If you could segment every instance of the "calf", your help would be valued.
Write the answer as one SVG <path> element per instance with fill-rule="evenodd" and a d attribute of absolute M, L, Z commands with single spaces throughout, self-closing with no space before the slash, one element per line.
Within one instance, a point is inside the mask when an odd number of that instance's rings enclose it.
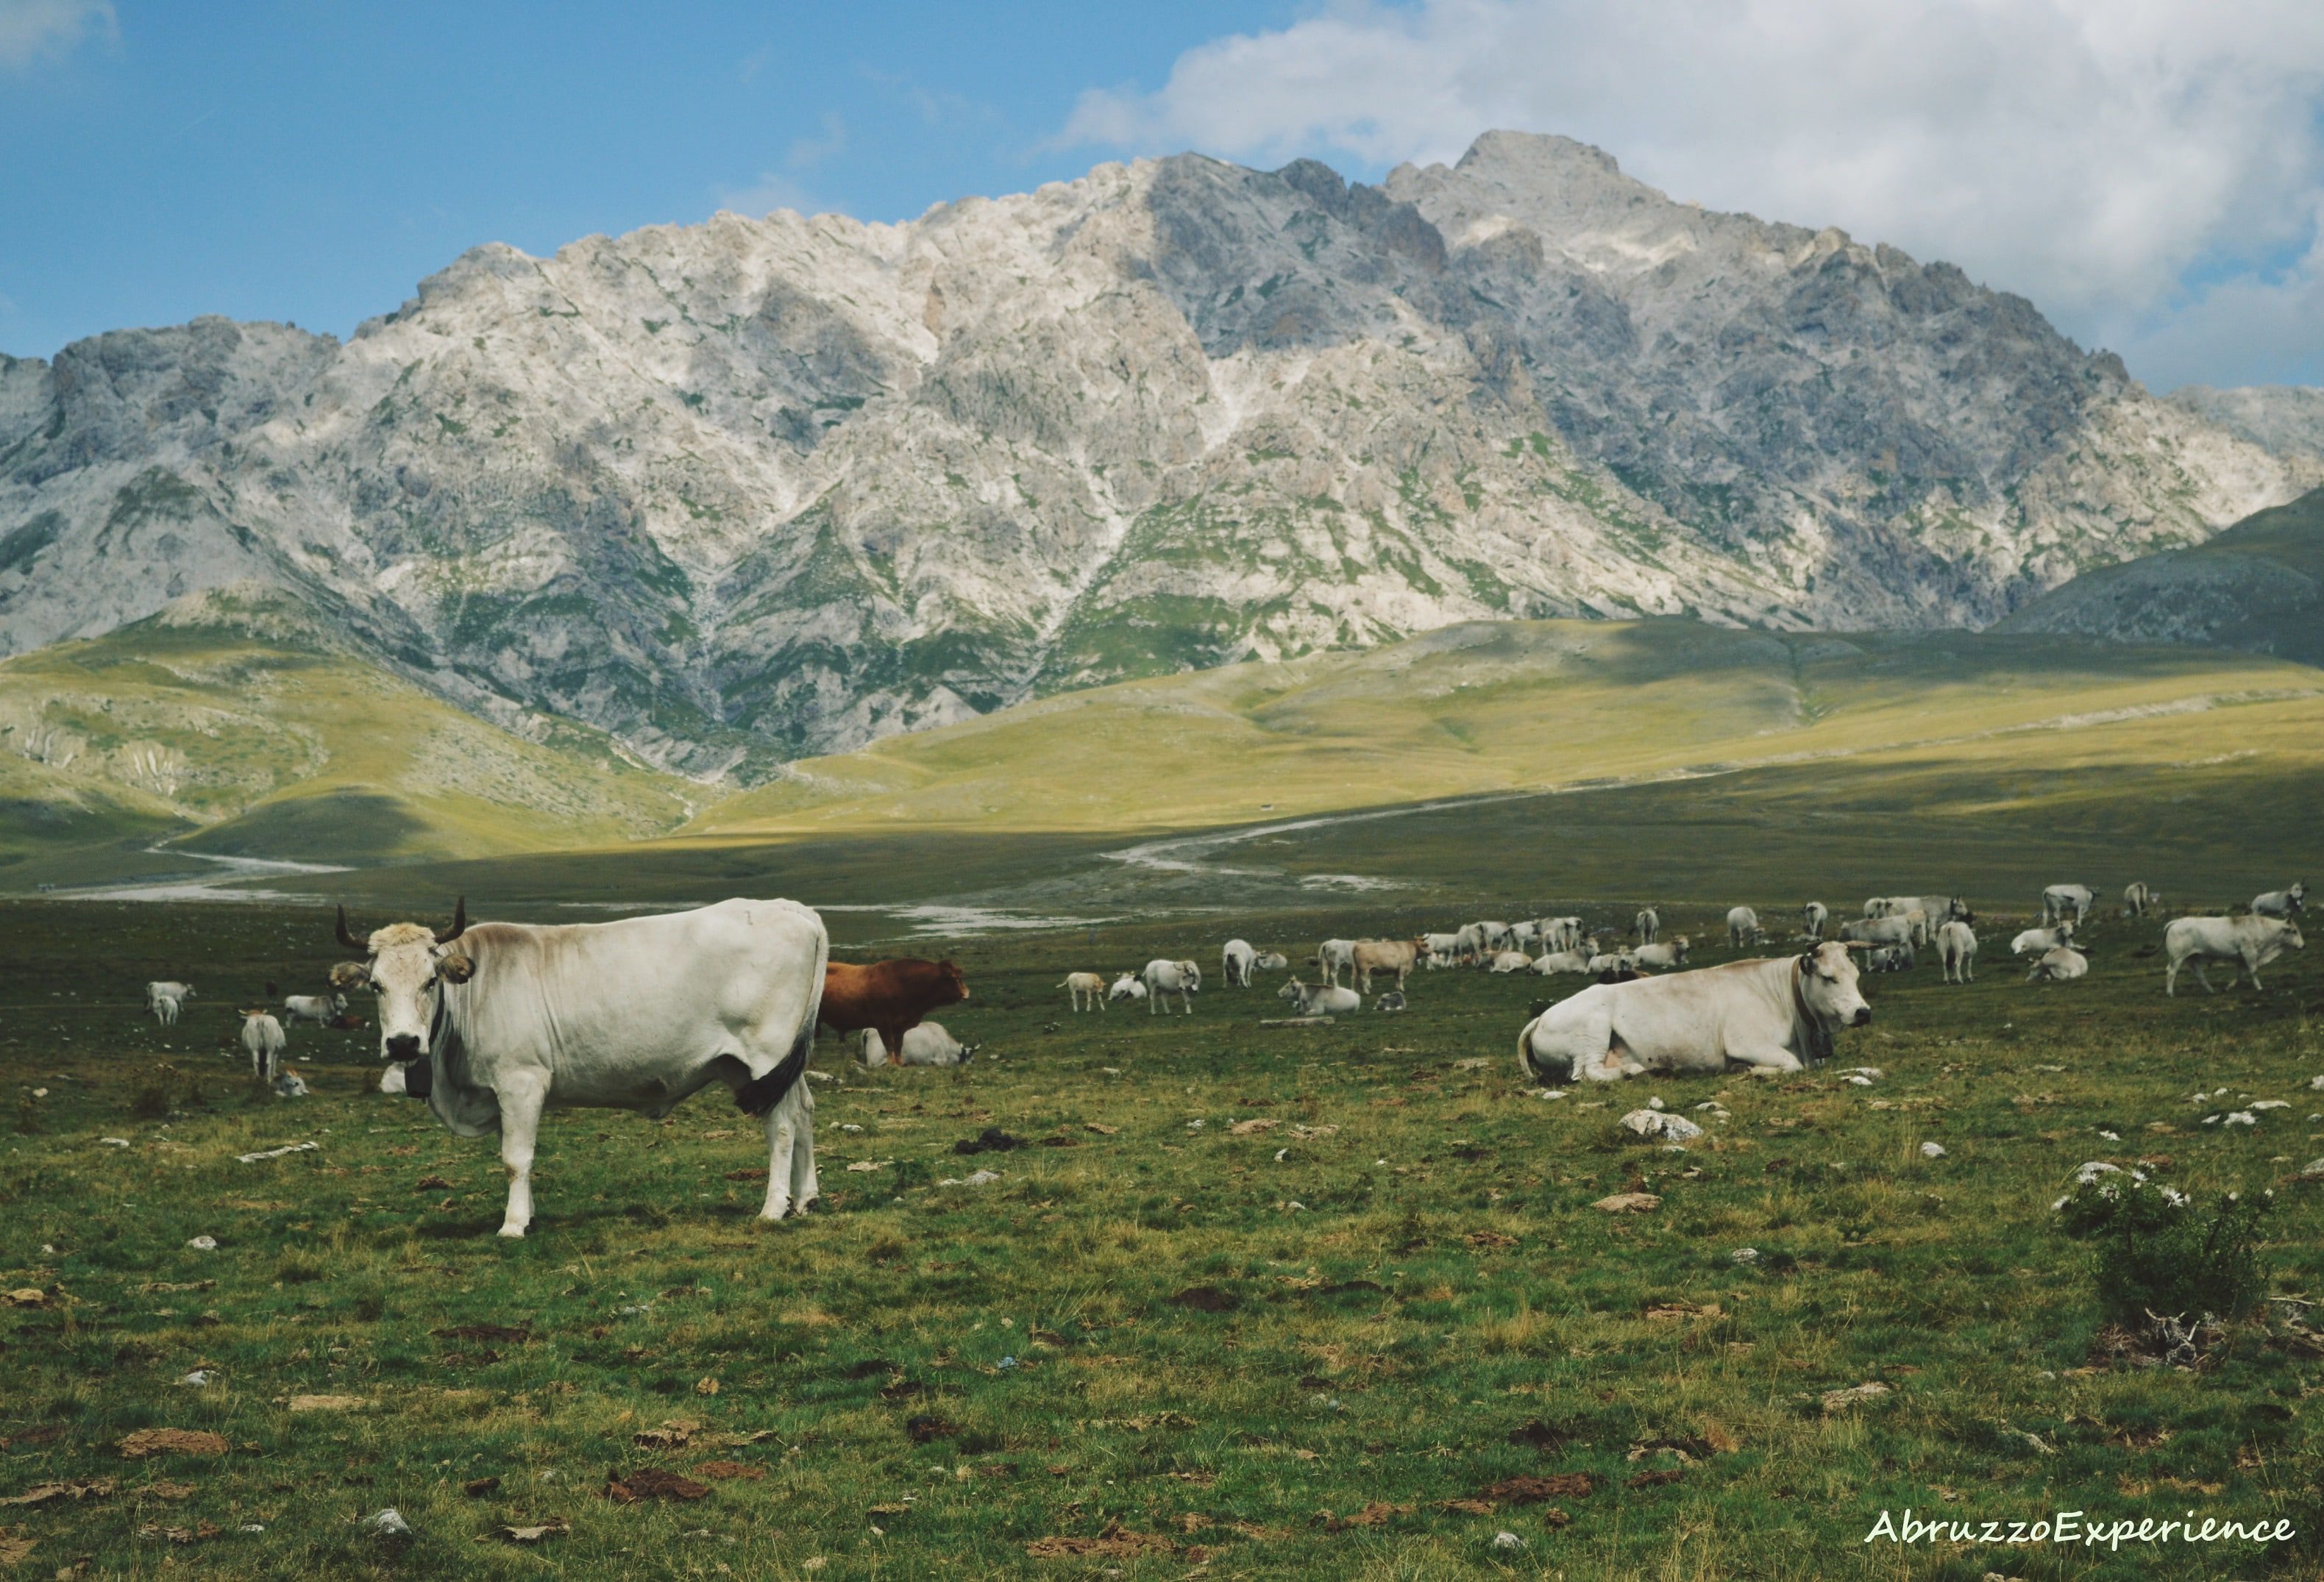
<path fill-rule="evenodd" d="M 182 1001 L 194 996 L 192 985 L 176 981 L 153 981 L 147 984 L 147 1006 L 149 1010 L 163 1026 L 173 1025 L 179 1018 Z"/>
<path fill-rule="evenodd" d="M 925 1020 L 904 1034 L 901 1048 L 893 1057 L 892 1063 L 900 1066 L 941 1067 L 969 1064 L 980 1045 L 962 1044 L 939 1024 Z M 862 1060 L 866 1066 L 874 1067 L 890 1062 L 890 1053 L 877 1032 L 866 1028 L 862 1034 Z"/>
<path fill-rule="evenodd" d="M 827 961 L 817 1020 L 842 1035 L 869 1028 L 878 1033 L 885 1048 L 899 1048 L 906 1032 L 936 1008 L 967 1000 L 971 995 L 960 968 L 950 960 L 936 961 L 904 957 L 862 965 Z"/>
<path fill-rule="evenodd" d="M 1184 1014 L 1191 1015 L 1191 995 L 1201 990 L 1200 970 L 1194 961 L 1157 959 L 1148 962 L 1141 975 L 1148 994 L 1149 1016 L 1159 1007 L 1167 1008 L 1167 997 L 1173 992 L 1179 996 Z"/>
<path fill-rule="evenodd" d="M 2182 966 L 2192 964 L 2199 980 L 2209 992 L 2218 992 L 2203 972 L 2202 962 L 2208 959 L 2236 961 L 2238 978 L 2248 975 L 2255 990 L 2261 988 L 2257 969 L 2276 960 L 2285 950 L 2304 950 L 2304 940 L 2297 925 L 2289 920 L 2255 915 L 2242 917 L 2183 917 L 2170 923 L 2163 938 L 2167 959 L 2166 994 L 2175 996 L 2175 981 Z"/>
<path fill-rule="evenodd" d="M 1937 941 L 1942 961 L 1945 981 L 1965 983 L 1973 981 L 1978 940 L 1969 924 L 1958 919 L 1946 921 L 1939 929 Z"/>
<path fill-rule="evenodd" d="M 260 1081 L 270 1081 L 287 1045 L 287 1039 L 281 1025 L 272 1015 L 262 1008 L 243 1010 L 242 1043 L 252 1059 L 254 1077 Z"/>
<path fill-rule="evenodd" d="M 1105 1009 L 1106 983 L 1101 974 L 1077 971 L 1070 973 L 1058 986 L 1068 989 L 1073 1009 L 1077 1013 L 1091 1007 Z"/>
<path fill-rule="evenodd" d="M 1342 970 L 1353 974 L 1355 942 L 1343 939 L 1332 939 L 1321 943 L 1314 961 L 1330 982 L 1336 984 Z"/>
<path fill-rule="evenodd" d="M 346 995 L 336 992 L 328 996 L 289 996 L 282 1002 L 286 1017 L 292 1022 L 308 1021 L 321 1026 L 328 1026 L 347 1009 Z"/>
<path fill-rule="evenodd" d="M 1361 998 L 1353 990 L 1334 985 L 1306 986 L 1294 977 L 1278 990 L 1278 998 L 1293 1003 L 1298 1015 L 1308 1016 L 1358 1012 L 1361 1007 Z"/>
<path fill-rule="evenodd" d="M 1766 936 L 1753 908 L 1738 905 L 1730 909 L 1726 917 L 1726 924 L 1731 948 L 1739 950 L 1748 944 L 1764 943 Z"/>
<path fill-rule="evenodd" d="M 1112 983 L 1108 991 L 1108 1001 L 1136 1001 L 1147 998 L 1147 989 L 1132 973 L 1124 972 Z"/>
<path fill-rule="evenodd" d="M 2061 946 L 2047 952 L 2039 958 L 2028 974 L 2028 981 L 2042 980 L 2059 981 L 2076 980 L 2085 976 L 2089 969 L 2087 956 L 2069 946 Z"/>
<path fill-rule="evenodd" d="M 1916 965 L 1917 956 L 1914 943 L 1908 942 L 1876 946 L 1867 953 L 1867 970 L 1873 971 L 1899 971 L 1911 970 Z"/>
<path fill-rule="evenodd" d="M 1391 990 L 1379 995 L 1375 1001 L 1374 1007 L 1375 1012 L 1388 1013 L 1402 1012 L 1407 1008 L 1406 998 L 1401 990 Z"/>
<path fill-rule="evenodd" d="M 1259 970 L 1277 971 L 1287 970 L 1289 963 L 1286 956 L 1277 952 L 1268 952 L 1259 954 L 1253 965 Z"/>

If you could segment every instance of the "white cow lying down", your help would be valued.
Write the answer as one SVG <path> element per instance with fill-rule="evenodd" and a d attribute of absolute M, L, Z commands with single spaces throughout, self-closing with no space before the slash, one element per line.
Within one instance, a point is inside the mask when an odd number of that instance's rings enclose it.
<path fill-rule="evenodd" d="M 2077 980 L 2086 976 L 2089 970 L 2088 958 L 2081 952 L 2070 946 L 2061 946 L 2046 952 L 2037 961 L 2028 974 L 2028 981 L 2038 980 L 2062 981 Z"/>
<path fill-rule="evenodd" d="M 963 1044 L 939 1024 L 924 1020 L 903 1033 L 901 1053 L 891 1062 L 899 1066 L 945 1067 L 970 1063 L 980 1044 Z M 862 1030 L 859 1057 L 863 1065 L 873 1068 L 890 1062 L 889 1052 L 876 1029 Z"/>
<path fill-rule="evenodd" d="M 1335 985 L 1306 986 L 1296 978 L 1287 981 L 1278 991 L 1278 998 L 1294 1003 L 1297 1014 L 1304 1016 L 1350 1014 L 1360 1011 L 1362 1001 L 1357 991 Z"/>
<path fill-rule="evenodd" d="M 1729 1060 L 1757 1068 L 1792 1072 L 1829 1056 L 1837 1027 L 1868 1024 L 1872 1014 L 1858 986 L 1858 970 L 1846 944 L 1830 941 L 1800 956 L 1732 962 L 1711 968 L 1583 989 L 1527 1023 L 1517 1044 L 1521 1072 L 1528 1081 L 1609 1081 L 1655 1072 L 1719 1072 Z"/>

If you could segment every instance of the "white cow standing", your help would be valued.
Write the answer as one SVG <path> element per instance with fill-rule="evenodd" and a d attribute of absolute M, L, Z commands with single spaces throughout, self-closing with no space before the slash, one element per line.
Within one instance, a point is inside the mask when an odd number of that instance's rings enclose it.
<path fill-rule="evenodd" d="M 1342 970 L 1353 977 L 1355 942 L 1345 939 L 1331 939 L 1323 942 L 1319 947 L 1315 961 L 1330 982 L 1337 984 Z"/>
<path fill-rule="evenodd" d="M 2304 951 L 2304 940 L 2297 925 L 2290 920 L 2255 915 L 2239 917 L 2183 917 L 2168 924 L 2163 940 L 2167 960 L 2166 995 L 2175 996 L 2175 981 L 2182 966 L 2192 964 L 2199 980 L 2209 992 L 2218 992 L 2202 970 L 2205 960 L 2237 962 L 2237 977 L 2248 976 L 2255 990 L 2261 988 L 2257 969 L 2276 960 L 2287 950 Z"/>
<path fill-rule="evenodd" d="M 1582 921 L 1577 915 L 1547 919 L 1544 924 L 1543 942 L 1545 949 L 1553 952 L 1577 951 L 1582 942 Z"/>
<path fill-rule="evenodd" d="M 1634 918 L 1633 931 L 1640 943 L 1653 943 L 1658 936 L 1660 923 L 1658 912 L 1655 908 L 1647 907 L 1638 911 Z"/>
<path fill-rule="evenodd" d="M 1802 913 L 1803 933 L 1811 942 L 1821 942 L 1823 931 L 1829 921 L 1829 908 L 1820 902 L 1812 901 L 1803 905 Z"/>
<path fill-rule="evenodd" d="M 1764 943 L 1765 935 L 1754 909 L 1745 906 L 1731 907 L 1725 919 L 1731 949 L 1740 949 L 1750 943 Z"/>
<path fill-rule="evenodd" d="M 243 1010 L 244 1023 L 241 1036 L 242 1042 L 252 1061 L 254 1077 L 262 1082 L 271 1079 L 288 1044 L 284 1029 L 276 1017 L 262 1008 Z"/>
<path fill-rule="evenodd" d="M 292 1022 L 310 1022 L 318 1026 L 327 1026 L 338 1016 L 346 1011 L 347 1001 L 343 994 L 334 993 L 327 996 L 289 996 L 282 1001 L 285 1016 Z"/>
<path fill-rule="evenodd" d="M 149 982 L 146 988 L 148 1010 L 162 1026 L 172 1026 L 179 1019 L 183 1001 L 193 997 L 194 989 L 190 984 L 171 980 Z"/>
<path fill-rule="evenodd" d="M 2095 894 L 2088 886 L 2078 884 L 2058 884 L 2046 887 L 2043 892 L 2043 922 L 2055 923 L 2069 917 L 2079 926 L 2086 921 L 2095 901 Z"/>
<path fill-rule="evenodd" d="M 1837 1027 L 1868 1024 L 1872 1014 L 1858 986 L 1858 970 L 1846 945 L 1831 941 L 1800 956 L 1732 962 L 1711 968 L 1584 989 L 1526 1023 L 1518 1041 L 1519 1067 L 1527 1081 L 1611 1081 L 1654 1072 L 1718 1072 L 1730 1060 L 1758 1069 L 1794 1072 L 1831 1054 Z"/>
<path fill-rule="evenodd" d="M 804 1210 L 820 1192 L 813 1161 L 812 1098 L 806 1080 L 829 952 L 826 933 L 814 911 L 787 900 L 733 899 L 695 910 L 586 924 L 466 924 L 464 902 L 445 931 L 401 922 L 357 937 L 339 913 L 338 939 L 367 958 L 334 970 L 336 986 L 367 984 L 377 992 L 383 1056 L 401 1063 L 407 1085 L 458 1136 L 499 1133 L 511 1185 L 501 1236 L 523 1237 L 533 1217 L 530 1177 L 540 1117 L 547 1108 L 628 1108 L 658 1119 L 701 1088 L 723 1082 L 744 1112 L 762 1118 L 770 1157 L 763 1219 Z"/>
<path fill-rule="evenodd" d="M 1167 1009 L 1167 997 L 1174 992 L 1179 996 L 1184 1014 L 1191 1015 L 1191 996 L 1200 990 L 1201 979 L 1198 967 L 1194 961 L 1157 959 L 1147 963 L 1142 975 L 1144 984 L 1148 992 L 1149 1015 L 1155 1014 L 1157 1008 Z"/>
<path fill-rule="evenodd" d="M 1974 980 L 1974 964 L 1978 943 L 1970 924 L 1957 918 L 1944 923 L 1938 930 L 1937 942 L 1942 960 L 1945 981 L 1965 983 Z"/>
<path fill-rule="evenodd" d="M 2252 909 L 2255 915 L 2280 919 L 2288 919 L 2304 911 L 2304 903 L 2307 888 L 2303 879 L 2283 890 L 2263 893 L 2253 899 Z"/>
<path fill-rule="evenodd" d="M 2162 894 L 2144 882 L 2133 882 L 2126 887 L 2124 893 L 2125 914 L 2126 917 L 2139 918 L 2162 906 L 2163 900 Z"/>
<path fill-rule="evenodd" d="M 1250 986 L 1252 970 L 1259 954 L 1255 948 L 1243 939 L 1234 938 L 1226 943 L 1222 952 L 1222 980 L 1227 986 L 1247 988 Z"/>

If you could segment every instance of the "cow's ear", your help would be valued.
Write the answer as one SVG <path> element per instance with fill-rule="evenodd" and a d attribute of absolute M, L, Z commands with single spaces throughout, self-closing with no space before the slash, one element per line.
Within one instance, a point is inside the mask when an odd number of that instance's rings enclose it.
<path fill-rule="evenodd" d="M 444 956 L 437 962 L 437 974 L 445 980 L 455 983 L 465 983 L 471 978 L 474 969 L 473 960 L 462 952 L 454 952 Z"/>
<path fill-rule="evenodd" d="M 359 989 L 367 985 L 371 980 L 367 963 L 343 961 L 334 966 L 329 972 L 329 980 L 335 989 Z"/>

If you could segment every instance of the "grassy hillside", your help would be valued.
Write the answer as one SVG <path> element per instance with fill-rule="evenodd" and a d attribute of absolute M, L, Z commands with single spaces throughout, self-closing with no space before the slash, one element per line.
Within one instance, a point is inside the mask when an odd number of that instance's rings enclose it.
<path fill-rule="evenodd" d="M 2147 556 L 2075 578 L 2002 622 L 1999 631 L 2079 634 L 2125 641 L 2193 643 L 2324 664 L 2324 489 L 2283 506 L 2255 513 L 2198 547 Z"/>
<path fill-rule="evenodd" d="M 1612 623 L 1563 621 L 1465 625 L 1361 655 L 1325 655 L 1280 666 L 1249 665 L 1096 689 L 798 766 L 797 777 L 721 802 L 688 826 L 688 834 L 769 835 L 907 825 L 1112 832 L 1187 828 L 1511 789 L 1551 786 L 1975 740 L 1998 731 L 2089 723 L 2096 716 L 2188 708 L 2209 699 L 2324 692 L 2324 674 L 2279 661 L 2169 648 L 2135 649 L 2071 639 L 1947 633 L 1840 638 L 1736 630 L 1682 620 Z"/>
<path fill-rule="evenodd" d="M 546 722 L 537 742 L 477 720 L 327 641 L 281 594 L 197 594 L 153 618 L 90 641 L 59 645 L 0 663 L 0 855 L 14 885 L 60 865 L 80 873 L 92 849 L 136 850 L 164 837 L 198 852 L 358 863 L 540 850 L 633 839 L 666 831 L 687 814 L 678 782 L 627 762 L 597 732 Z"/>

